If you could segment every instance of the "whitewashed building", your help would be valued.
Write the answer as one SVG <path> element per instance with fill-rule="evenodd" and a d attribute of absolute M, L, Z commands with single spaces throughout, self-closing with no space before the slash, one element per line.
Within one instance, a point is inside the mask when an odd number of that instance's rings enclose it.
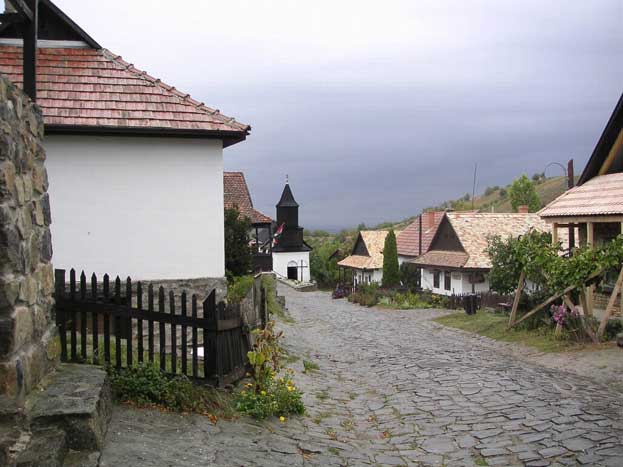
<path fill-rule="evenodd" d="M 54 216 L 52 227 L 55 267 L 83 269 L 88 272 L 129 275 L 137 279 L 223 278 L 224 274 L 223 149 L 246 139 L 251 127 L 239 123 L 155 78 L 102 47 L 49 0 L 40 0 L 37 79 L 38 101 L 44 116 L 49 190 Z M 22 82 L 22 43 L 19 32 L 10 26 L 0 30 L 0 70 L 19 86 Z"/>
<path fill-rule="evenodd" d="M 422 267 L 421 287 L 437 294 L 446 295 L 485 292 L 489 291 L 489 283 L 487 275 L 491 267 L 491 261 L 486 251 L 489 236 L 517 237 L 533 230 L 550 233 L 550 227 L 535 213 L 495 213 L 449 212 L 444 215 L 426 253 L 411 262 Z"/>
<path fill-rule="evenodd" d="M 310 253 L 312 249 L 304 240 L 304 228 L 299 226 L 299 206 L 294 197 L 289 184 L 286 182 L 281 198 L 276 206 L 277 214 L 277 228 L 272 251 L 272 268 L 278 277 L 300 282 L 311 282 L 310 269 Z"/>
<path fill-rule="evenodd" d="M 383 252 L 386 238 L 389 232 L 385 230 L 377 231 L 360 231 L 352 251 L 351 255 L 339 262 L 338 266 L 351 270 L 354 287 L 361 284 L 382 283 L 383 275 Z"/>

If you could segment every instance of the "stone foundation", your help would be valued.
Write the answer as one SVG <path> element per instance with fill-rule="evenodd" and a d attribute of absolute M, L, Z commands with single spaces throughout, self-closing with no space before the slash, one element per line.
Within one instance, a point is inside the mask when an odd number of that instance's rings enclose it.
<path fill-rule="evenodd" d="M 58 345 L 53 318 L 53 297 L 54 279 L 51 261 L 52 247 L 49 225 L 51 221 L 47 174 L 44 164 L 45 154 L 41 141 L 44 133 L 41 111 L 28 97 L 4 77 L 0 76 L 0 394 L 21 400 L 58 362 Z"/>
<path fill-rule="evenodd" d="M 142 281 L 145 290 L 150 283 L 156 289 L 162 285 L 167 293 L 172 290 L 176 296 L 180 296 L 183 291 L 185 290 L 189 299 L 195 293 L 202 302 L 214 288 L 216 291 L 216 298 L 217 302 L 224 300 L 227 294 L 227 282 L 225 278 L 221 278 L 178 279 L 146 281 Z"/>

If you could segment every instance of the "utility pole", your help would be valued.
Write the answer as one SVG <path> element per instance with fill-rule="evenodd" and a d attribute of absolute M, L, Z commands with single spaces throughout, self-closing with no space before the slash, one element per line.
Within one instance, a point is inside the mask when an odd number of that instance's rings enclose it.
<path fill-rule="evenodd" d="M 573 188 L 575 183 L 574 178 L 574 163 L 573 159 L 569 159 L 567 167 L 567 185 L 568 189 Z M 575 224 L 569 223 L 568 230 L 569 228 L 568 238 L 569 236 L 569 256 L 572 256 L 573 253 L 573 249 L 575 245 Z"/>

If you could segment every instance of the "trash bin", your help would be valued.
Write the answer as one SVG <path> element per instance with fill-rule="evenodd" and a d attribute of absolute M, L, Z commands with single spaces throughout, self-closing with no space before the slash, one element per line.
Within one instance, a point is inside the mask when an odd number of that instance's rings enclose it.
<path fill-rule="evenodd" d="M 463 301 L 463 306 L 465 310 L 466 314 L 471 315 L 475 314 L 477 310 L 477 295 L 475 294 L 468 294 L 464 296 Z"/>

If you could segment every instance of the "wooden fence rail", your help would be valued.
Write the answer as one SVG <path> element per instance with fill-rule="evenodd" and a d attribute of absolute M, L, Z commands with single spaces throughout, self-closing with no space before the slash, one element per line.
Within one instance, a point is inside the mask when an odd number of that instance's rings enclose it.
<path fill-rule="evenodd" d="M 485 307 L 496 308 L 511 308 L 513 301 L 513 297 L 511 296 L 500 295 L 492 292 L 484 292 L 476 293 L 477 299 L 477 308 Z M 451 309 L 459 309 L 463 307 L 463 301 L 465 297 L 472 294 L 454 294 L 448 297 L 449 303 L 448 307 Z"/>
<path fill-rule="evenodd" d="M 77 284 L 75 269 L 71 270 L 67 288 L 65 270 L 57 269 L 55 273 L 56 316 L 61 342 L 61 361 L 113 365 L 117 368 L 131 367 L 135 363 L 149 362 L 158 365 L 162 371 L 175 375 L 180 374 L 215 385 L 224 385 L 242 376 L 247 368 L 247 352 L 249 348 L 249 330 L 243 321 L 240 306 L 217 303 L 214 289 L 202 303 L 194 293 L 190 298 L 190 315 L 188 308 L 188 297 L 185 291 L 177 298 L 172 290 L 167 294 L 162 286 L 155 290 L 152 284 L 148 285 L 146 295 L 142 282 L 134 284 L 128 276 L 123 287 L 119 276 L 114 280 L 112 292 L 109 275 L 104 275 L 101 285 L 93 273 L 89 285 L 83 271 Z M 147 298 L 147 309 L 143 308 L 145 294 Z M 114 339 L 114 352 L 110 345 Z"/>

